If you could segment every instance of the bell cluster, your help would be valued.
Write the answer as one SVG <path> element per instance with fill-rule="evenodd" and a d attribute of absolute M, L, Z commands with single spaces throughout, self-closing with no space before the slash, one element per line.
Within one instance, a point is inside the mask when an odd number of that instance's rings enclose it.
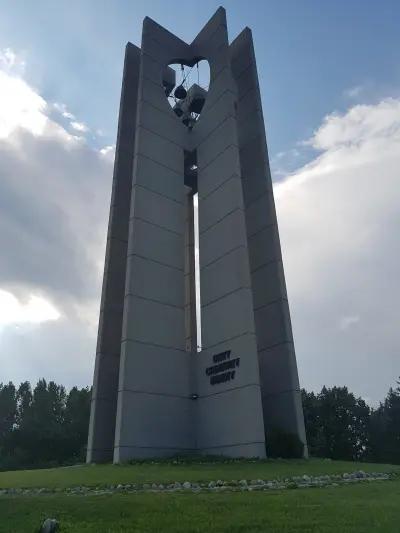
<path fill-rule="evenodd" d="M 198 84 L 194 83 L 188 89 L 184 87 L 185 77 L 180 84 L 175 87 L 175 82 L 172 86 L 171 80 L 163 79 L 166 96 L 173 99 L 174 104 L 172 107 L 177 117 L 181 119 L 182 123 L 190 129 L 193 127 L 194 123 L 198 120 L 199 116 L 203 109 L 207 93 L 207 91 Z M 165 74 L 163 78 L 167 78 Z"/>
<path fill-rule="evenodd" d="M 177 86 L 174 92 L 174 96 L 176 100 L 173 110 L 178 117 L 181 118 L 183 124 L 191 129 L 199 116 L 204 106 L 207 91 L 197 84 L 193 84 L 187 91 L 182 85 Z"/>

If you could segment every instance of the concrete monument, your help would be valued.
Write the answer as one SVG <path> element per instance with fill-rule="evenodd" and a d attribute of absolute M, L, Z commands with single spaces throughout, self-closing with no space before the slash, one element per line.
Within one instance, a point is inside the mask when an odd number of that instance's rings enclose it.
<path fill-rule="evenodd" d="M 229 45 L 225 11 L 221 7 L 189 45 L 147 17 L 144 21 L 141 49 L 128 42 L 126 48 L 97 348 L 87 458 L 88 462 L 121 461 L 130 459 L 191 453 L 265 457 L 267 435 L 276 430 L 294 434 L 306 443 L 299 385 L 266 144 L 263 117 L 251 31 L 247 28 Z M 189 69 L 205 58 L 210 66 L 210 84 L 207 91 L 196 83 L 189 87 L 169 65 L 176 64 Z M 198 347 L 198 324 L 201 317 L 201 351 Z M 194 197 L 197 193 L 199 209 L 194 209 Z M 194 254 L 197 235 L 199 260 Z M 166 97 L 172 97 L 173 108 Z"/>

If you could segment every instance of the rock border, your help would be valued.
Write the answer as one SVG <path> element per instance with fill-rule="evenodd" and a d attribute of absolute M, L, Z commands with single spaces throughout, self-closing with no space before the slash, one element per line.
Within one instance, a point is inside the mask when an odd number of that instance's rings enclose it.
<path fill-rule="evenodd" d="M 204 492 L 219 492 L 228 491 L 232 492 L 259 491 L 324 487 L 336 487 L 353 483 L 383 481 L 398 477 L 395 473 L 372 472 L 368 473 L 361 470 L 356 472 L 328 475 L 310 476 L 306 474 L 282 479 L 265 480 L 261 479 L 245 480 L 211 480 L 207 482 L 174 482 L 166 484 L 158 483 L 132 483 L 113 485 L 79 486 L 64 488 L 6 488 L 0 489 L 0 496 L 33 496 L 49 494 L 84 495 L 99 495 L 121 493 L 160 493 L 191 492 L 195 493 Z"/>

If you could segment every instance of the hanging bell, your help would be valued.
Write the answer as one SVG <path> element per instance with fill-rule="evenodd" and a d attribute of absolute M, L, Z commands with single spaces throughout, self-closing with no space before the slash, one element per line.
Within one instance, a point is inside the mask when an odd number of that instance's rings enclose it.
<path fill-rule="evenodd" d="M 186 114 L 183 119 L 182 122 L 184 125 L 190 129 L 193 127 L 195 121 L 194 120 L 190 115 Z"/>
<path fill-rule="evenodd" d="M 175 90 L 174 92 L 174 96 L 178 99 L 182 99 L 186 98 L 187 94 L 187 92 L 183 85 L 179 85 Z"/>
<path fill-rule="evenodd" d="M 200 114 L 204 105 L 205 101 L 205 98 L 201 96 L 196 96 L 191 100 L 189 108 L 190 112 L 197 113 L 195 114 Z"/>
<path fill-rule="evenodd" d="M 179 117 L 183 117 L 182 116 L 184 112 L 184 111 L 182 108 L 183 101 L 177 101 L 173 107 L 173 110 L 175 114 Z"/>

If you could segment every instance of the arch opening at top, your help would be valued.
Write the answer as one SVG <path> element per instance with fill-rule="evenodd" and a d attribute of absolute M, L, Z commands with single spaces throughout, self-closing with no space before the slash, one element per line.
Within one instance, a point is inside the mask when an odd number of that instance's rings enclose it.
<path fill-rule="evenodd" d="M 176 59 L 171 61 L 163 72 L 163 87 L 165 94 L 172 109 L 176 116 L 188 129 L 192 129 L 196 122 L 199 118 L 204 107 L 210 83 L 210 66 L 206 59 L 200 57 L 196 57 L 191 60 L 183 60 Z"/>

